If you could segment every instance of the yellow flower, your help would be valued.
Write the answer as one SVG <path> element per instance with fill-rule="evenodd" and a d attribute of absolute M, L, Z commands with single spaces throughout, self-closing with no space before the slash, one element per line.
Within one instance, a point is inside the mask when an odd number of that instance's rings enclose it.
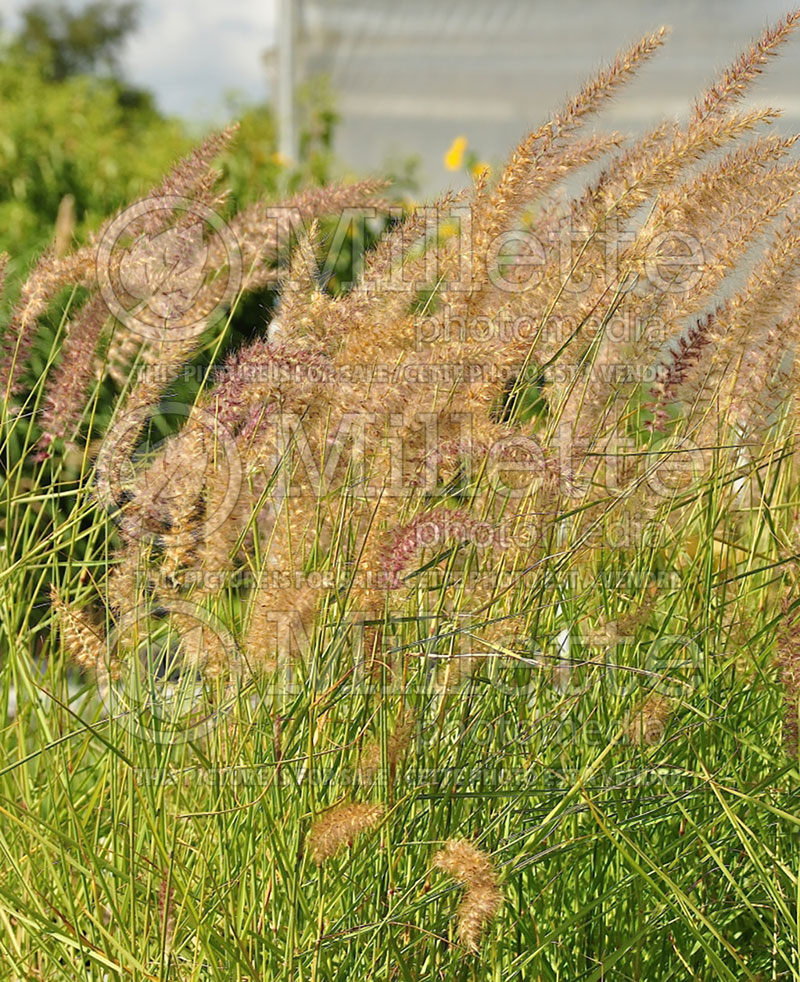
<path fill-rule="evenodd" d="M 441 221 L 438 231 L 440 240 L 444 241 L 455 235 L 460 230 L 460 224 L 455 221 Z"/>
<path fill-rule="evenodd" d="M 459 136 L 454 139 L 444 157 L 444 163 L 446 168 L 451 171 L 456 171 L 461 167 L 465 151 L 468 144 L 467 138 L 463 136 Z"/>
<path fill-rule="evenodd" d="M 483 161 L 478 161 L 472 166 L 471 171 L 473 177 L 477 179 L 483 176 L 489 177 L 491 173 L 491 165 Z"/>

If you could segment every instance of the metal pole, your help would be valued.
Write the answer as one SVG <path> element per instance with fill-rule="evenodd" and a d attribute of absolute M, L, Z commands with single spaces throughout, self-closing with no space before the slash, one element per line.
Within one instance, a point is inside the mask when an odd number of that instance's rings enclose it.
<path fill-rule="evenodd" d="M 295 105 L 295 0 L 278 0 L 277 10 L 278 16 L 278 94 L 279 152 L 286 160 L 297 161 Z"/>

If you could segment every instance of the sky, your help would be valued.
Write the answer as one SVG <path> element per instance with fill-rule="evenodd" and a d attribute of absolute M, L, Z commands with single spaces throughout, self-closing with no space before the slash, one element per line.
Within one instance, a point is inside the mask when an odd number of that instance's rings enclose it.
<path fill-rule="evenodd" d="M 235 91 L 250 100 L 262 101 L 268 95 L 268 74 L 262 60 L 263 53 L 275 42 L 275 0 L 143 0 L 139 29 L 126 47 L 122 61 L 125 76 L 131 83 L 155 92 L 160 107 L 164 112 L 202 121 L 224 117 L 226 92 Z M 0 0 L 4 26 L 13 28 L 16 13 L 30 0 Z"/>

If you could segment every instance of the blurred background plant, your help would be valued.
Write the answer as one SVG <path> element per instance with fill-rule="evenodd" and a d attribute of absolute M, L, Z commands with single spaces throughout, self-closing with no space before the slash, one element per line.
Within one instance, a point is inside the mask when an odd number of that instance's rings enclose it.
<path fill-rule="evenodd" d="M 33 4 L 22 13 L 22 28 L 17 35 L 3 37 L 0 61 L 0 97 L 3 107 L 0 141 L 0 248 L 15 258 L 10 280 L 52 240 L 60 204 L 69 195 L 74 211 L 74 235 L 79 240 L 106 215 L 154 183 L 179 153 L 185 152 L 190 142 L 183 123 L 160 115 L 150 94 L 127 85 L 118 72 L 116 52 L 136 23 L 136 7 L 131 2 L 116 6 L 102 0 L 74 13 L 63 5 Z"/>
<path fill-rule="evenodd" d="M 79 243 L 108 215 L 145 192 L 203 135 L 194 124 L 161 113 L 151 92 L 128 83 L 119 65 L 119 51 L 138 25 L 138 3 L 95 0 L 77 10 L 63 3 L 34 2 L 22 10 L 17 31 L 0 36 L 0 102 L 3 116 L 0 131 L 0 249 L 11 256 L 6 304 L 32 259 L 54 241 L 57 222 L 62 236 Z M 239 121 L 241 135 L 220 162 L 233 207 L 240 207 L 255 199 L 290 193 L 310 185 L 324 185 L 340 173 L 332 152 L 333 133 L 338 119 L 332 92 L 324 79 L 315 79 L 298 87 L 299 162 L 285 160 L 278 152 L 276 119 L 269 102 L 254 103 L 233 95 L 227 101 L 228 116 Z M 413 168 L 408 161 L 399 161 L 396 174 L 400 190 L 413 188 Z"/>

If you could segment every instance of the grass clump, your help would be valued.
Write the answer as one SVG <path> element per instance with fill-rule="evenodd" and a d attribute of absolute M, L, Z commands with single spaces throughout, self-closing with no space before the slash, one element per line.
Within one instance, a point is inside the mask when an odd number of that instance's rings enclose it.
<path fill-rule="evenodd" d="M 45 253 L 31 271 L 2 336 L 5 548 L 0 557 L 3 646 L 2 862 L 0 952 L 11 978 L 271 979 L 528 978 L 756 979 L 798 977 L 795 646 L 797 477 L 798 171 L 792 138 L 764 133 L 777 111 L 740 108 L 741 96 L 800 19 L 795 12 L 767 31 L 699 98 L 686 124 L 662 123 L 636 142 L 584 133 L 585 124 L 665 41 L 663 30 L 632 45 L 520 145 L 495 181 L 481 169 L 472 188 L 397 221 L 365 256 L 360 277 L 332 292 L 321 273 L 322 217 L 341 215 L 333 240 L 345 238 L 355 210 L 373 217 L 386 207 L 379 182 L 327 187 L 233 210 L 213 164 L 236 132 L 212 135 L 143 199 L 109 219 L 80 249 Z M 244 296 L 273 283 L 281 289 L 276 315 L 238 347 L 229 346 L 230 321 Z M 430 858 L 463 887 L 454 936 Z M 41 371 L 35 370 L 40 321 L 58 310 L 59 329 Z M 586 179 L 574 201 L 558 192 L 573 173 Z"/>

